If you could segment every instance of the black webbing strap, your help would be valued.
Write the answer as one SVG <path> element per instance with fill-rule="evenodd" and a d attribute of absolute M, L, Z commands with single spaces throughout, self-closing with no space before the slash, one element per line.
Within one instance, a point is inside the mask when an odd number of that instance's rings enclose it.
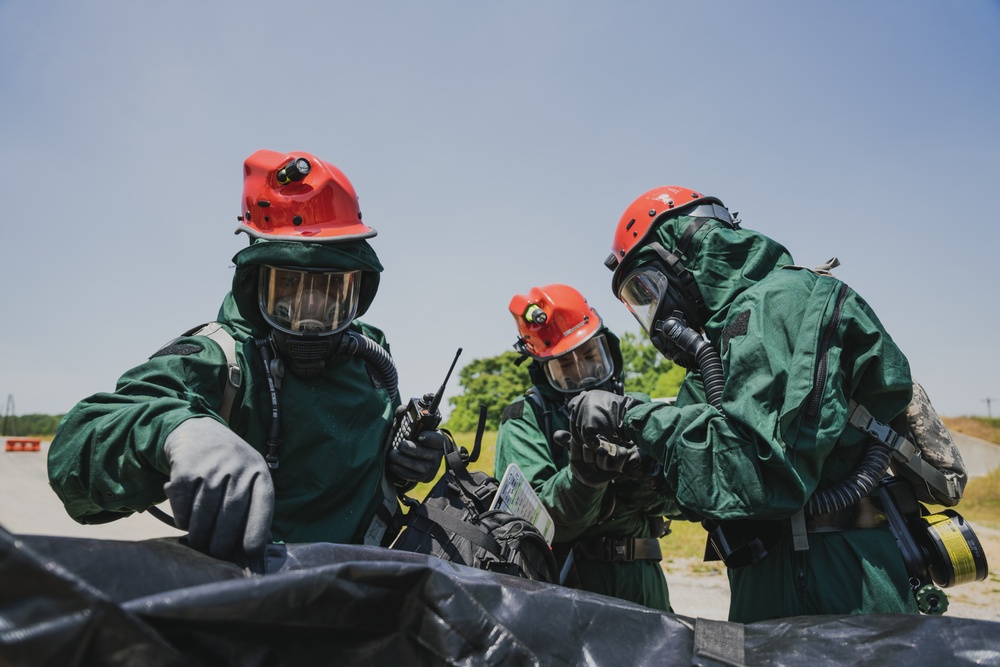
<path fill-rule="evenodd" d="M 733 229 L 738 228 L 739 223 L 726 207 L 720 204 L 712 202 L 706 202 L 693 207 L 681 210 L 681 214 L 693 217 L 701 217 L 717 219 Z"/>
<path fill-rule="evenodd" d="M 871 497 L 862 497 L 859 501 L 845 508 L 833 512 L 821 514 L 812 514 L 805 517 L 806 529 L 808 533 L 836 532 L 847 530 L 889 527 L 888 520 L 881 506 L 877 505 Z"/>
<path fill-rule="evenodd" d="M 684 292 L 684 296 L 689 299 L 694 307 L 700 308 L 704 301 L 699 289 L 691 273 L 684 265 L 680 257 L 667 249 L 657 242 L 653 242 L 649 246 L 665 264 L 673 275 L 677 277 L 680 287 Z"/>
<path fill-rule="evenodd" d="M 658 561 L 662 560 L 662 553 L 659 542 L 656 538 L 623 538 L 601 537 L 580 540 L 572 545 L 576 560 L 593 560 L 609 562 L 631 562 L 637 560 L 651 560 Z"/>
<path fill-rule="evenodd" d="M 417 514 L 411 528 L 416 527 L 423 532 L 430 534 L 431 529 L 436 525 L 461 537 L 492 554 L 499 556 L 503 553 L 500 545 L 487 534 L 474 526 L 434 507 L 426 505 L 422 508 L 426 513 L 426 518 L 421 514 Z"/>
<path fill-rule="evenodd" d="M 635 560 L 654 560 L 658 561 L 662 560 L 662 552 L 660 546 L 659 540 L 654 538 L 637 538 L 633 540 L 634 552 L 633 556 Z"/>
<path fill-rule="evenodd" d="M 887 425 L 877 421 L 863 405 L 851 400 L 848 421 L 850 425 L 872 437 L 890 450 L 892 457 L 909 468 L 943 496 L 950 498 L 961 497 L 956 481 L 948 478 L 939 470 L 922 458 L 919 448 Z"/>
<path fill-rule="evenodd" d="M 692 664 L 705 664 L 699 658 L 707 658 L 732 667 L 745 667 L 744 628 L 743 624 L 730 622 L 697 618 L 695 623 L 694 636 L 694 654 Z"/>
<path fill-rule="evenodd" d="M 542 427 L 553 463 L 557 460 L 557 446 L 554 442 L 553 437 L 554 432 L 552 426 L 552 411 L 547 401 L 537 386 L 532 386 L 525 393 L 525 400 L 530 400 L 542 413 Z"/>
<path fill-rule="evenodd" d="M 703 217 L 698 217 L 693 220 L 684 231 L 676 247 L 677 254 L 681 256 L 685 256 L 689 246 L 692 241 L 695 234 L 699 230 L 710 220 L 715 218 Z"/>
<path fill-rule="evenodd" d="M 481 512 L 485 509 L 481 506 L 486 503 L 487 499 L 483 494 L 490 491 L 475 481 L 470 473 L 458 450 L 453 449 L 446 454 L 445 459 L 446 466 L 465 501 Z"/>

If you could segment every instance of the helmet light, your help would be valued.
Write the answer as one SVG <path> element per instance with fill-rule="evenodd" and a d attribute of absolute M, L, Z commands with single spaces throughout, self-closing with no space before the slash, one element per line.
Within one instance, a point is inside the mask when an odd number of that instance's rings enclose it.
<path fill-rule="evenodd" d="M 279 184 L 285 185 L 291 182 L 301 181 L 311 171 L 311 164 L 306 158 L 296 158 L 289 162 L 277 172 L 276 178 Z"/>

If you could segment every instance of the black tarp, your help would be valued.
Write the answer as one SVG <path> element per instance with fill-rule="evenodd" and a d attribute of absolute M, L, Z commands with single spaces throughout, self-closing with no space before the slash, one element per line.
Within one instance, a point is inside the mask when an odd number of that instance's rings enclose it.
<path fill-rule="evenodd" d="M 610 598 L 467 568 L 424 556 L 361 546 L 310 544 L 269 547 L 265 575 L 194 552 L 174 538 L 134 542 L 14 535 L 0 529 L 0 664 L 25 665 L 405 665 L 442 664 L 501 665 L 821 665 L 971 664 L 1000 665 L 1000 623 L 949 617 L 886 615 L 793 618 L 743 625 L 662 613 Z"/>

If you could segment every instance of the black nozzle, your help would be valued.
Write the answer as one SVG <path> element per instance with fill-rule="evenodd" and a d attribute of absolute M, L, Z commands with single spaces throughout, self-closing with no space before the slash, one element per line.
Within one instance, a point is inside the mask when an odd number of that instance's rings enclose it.
<path fill-rule="evenodd" d="M 701 347 L 707 343 L 701 335 L 694 329 L 686 325 L 683 320 L 678 318 L 676 314 L 666 320 L 661 327 L 663 334 L 683 351 L 692 356 L 696 356 Z"/>

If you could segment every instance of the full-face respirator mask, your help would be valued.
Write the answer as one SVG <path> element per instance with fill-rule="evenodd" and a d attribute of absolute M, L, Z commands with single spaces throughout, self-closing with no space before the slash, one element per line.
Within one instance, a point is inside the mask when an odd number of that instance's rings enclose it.
<path fill-rule="evenodd" d="M 697 306 L 700 296 L 690 295 L 692 282 L 689 275 L 687 285 L 668 267 L 667 254 L 659 244 L 652 244 L 652 249 L 657 252 L 658 259 L 641 265 L 630 272 L 621 280 L 617 296 L 626 306 L 649 336 L 652 343 L 665 357 L 689 370 L 697 369 L 697 353 L 701 346 L 708 343 L 699 332 L 702 324 Z"/>
<path fill-rule="evenodd" d="M 623 302 L 643 328 L 658 351 L 673 362 L 689 370 L 701 370 L 709 402 L 721 410 L 721 395 L 724 382 L 719 355 L 702 333 L 701 296 L 693 279 L 676 258 L 656 242 L 649 246 L 657 255 L 656 259 L 638 266 L 621 279 L 617 292 L 618 298 Z"/>
<path fill-rule="evenodd" d="M 311 377 L 322 373 L 328 360 L 338 352 L 344 331 L 355 317 L 358 305 L 360 272 L 322 269 L 307 269 L 262 265 L 260 271 L 258 297 L 261 313 L 272 329 L 270 337 L 279 355 L 293 374 L 299 377 Z"/>

